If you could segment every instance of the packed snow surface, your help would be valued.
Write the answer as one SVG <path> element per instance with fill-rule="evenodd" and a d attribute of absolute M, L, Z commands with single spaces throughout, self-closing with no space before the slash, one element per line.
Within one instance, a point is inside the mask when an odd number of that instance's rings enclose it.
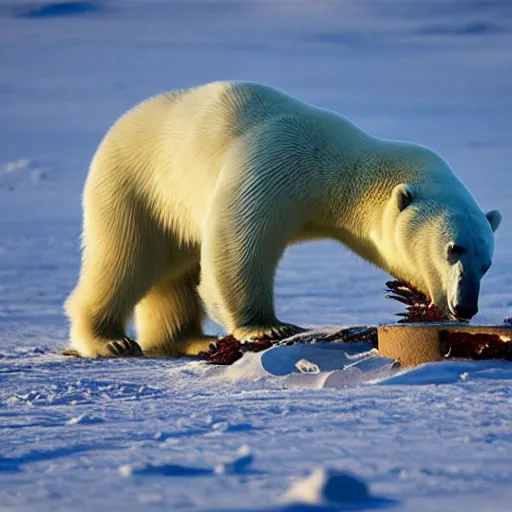
<path fill-rule="evenodd" d="M 512 497 L 512 364 L 503 362 L 441 362 L 403 371 L 364 345 L 346 347 L 323 344 L 286 346 L 248 355 L 230 367 L 216 367 L 192 360 L 153 359 L 89 360 L 62 357 L 58 352 L 67 345 L 67 328 L 61 305 L 76 281 L 79 265 L 80 195 L 89 160 L 110 123 L 134 104 L 158 92 L 216 80 L 237 79 L 268 83 L 322 107 L 337 110 L 377 136 L 417 141 L 442 153 L 473 192 L 484 209 L 498 208 L 505 218 L 497 234 L 494 264 L 483 282 L 477 322 L 501 322 L 512 310 L 512 141 L 511 116 L 512 64 L 512 5 L 506 0 L 488 2 L 461 0 L 409 1 L 159 0 L 78 1 L 0 0 L 0 433 L 0 509 L 13 511 L 102 510 L 149 511 L 205 510 L 302 511 L 308 510 L 509 511 Z M 280 318 L 306 326 L 360 325 L 392 321 L 399 304 L 384 300 L 385 274 L 332 242 L 303 244 L 288 251 L 278 271 L 275 300 Z M 221 332 L 209 323 L 209 332 Z"/>

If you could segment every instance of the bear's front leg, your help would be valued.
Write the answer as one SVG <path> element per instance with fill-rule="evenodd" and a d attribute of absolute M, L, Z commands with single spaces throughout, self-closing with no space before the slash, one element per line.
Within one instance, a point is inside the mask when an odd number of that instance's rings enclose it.
<path fill-rule="evenodd" d="M 274 202 L 268 196 L 265 200 L 248 197 L 241 194 L 231 201 L 225 201 L 226 195 L 216 198 L 204 229 L 201 258 L 201 283 L 199 290 L 209 315 L 238 339 L 269 337 L 276 339 L 285 338 L 304 330 L 295 325 L 281 322 L 275 315 L 274 306 L 274 276 L 277 265 L 289 241 L 298 228 L 299 215 L 293 216 L 286 212 L 287 202 L 285 198 Z"/>

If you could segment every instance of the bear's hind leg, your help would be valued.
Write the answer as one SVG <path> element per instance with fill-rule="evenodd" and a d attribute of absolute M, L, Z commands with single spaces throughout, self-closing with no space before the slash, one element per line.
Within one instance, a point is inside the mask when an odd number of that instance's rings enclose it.
<path fill-rule="evenodd" d="M 138 344 L 125 335 L 125 325 L 137 300 L 145 292 L 142 283 L 132 282 L 116 274 L 116 270 L 104 264 L 101 268 L 104 273 L 102 286 L 91 287 L 86 283 L 92 272 L 82 270 L 83 278 L 66 302 L 66 311 L 70 321 L 70 336 L 71 346 L 79 352 L 83 357 L 103 357 L 142 356 L 143 354 Z"/>
<path fill-rule="evenodd" d="M 136 306 L 135 315 L 138 340 L 146 356 L 194 356 L 200 352 L 207 351 L 211 343 L 217 341 L 215 337 L 203 335 L 202 322 L 204 318 L 204 310 L 197 291 L 200 270 L 198 263 L 191 269 L 179 276 L 166 277 L 156 284 L 152 288 Z"/>
<path fill-rule="evenodd" d="M 70 339 L 72 348 L 78 351 L 83 357 L 104 357 L 137 356 L 143 355 L 137 343 L 126 336 L 125 327 L 137 303 L 164 272 L 165 252 L 157 249 L 164 246 L 159 241 L 159 232 L 141 215 L 137 215 L 135 207 L 127 208 L 123 215 L 103 214 L 97 205 L 93 204 L 86 213 L 84 225 L 84 246 L 79 283 L 66 302 L 65 309 L 70 321 Z"/>

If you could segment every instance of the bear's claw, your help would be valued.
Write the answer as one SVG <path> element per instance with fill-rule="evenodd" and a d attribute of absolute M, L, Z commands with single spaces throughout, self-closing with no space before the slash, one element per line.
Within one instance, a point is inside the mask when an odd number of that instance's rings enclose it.
<path fill-rule="evenodd" d="M 263 326 L 246 326 L 234 330 L 233 335 L 237 340 L 250 339 L 265 339 L 277 341 L 284 339 L 305 331 L 304 329 L 296 325 L 283 323 L 282 324 Z"/>
<path fill-rule="evenodd" d="M 110 341 L 107 346 L 113 357 L 140 357 L 144 355 L 141 348 L 137 342 L 130 338 L 126 337 L 121 340 Z"/>

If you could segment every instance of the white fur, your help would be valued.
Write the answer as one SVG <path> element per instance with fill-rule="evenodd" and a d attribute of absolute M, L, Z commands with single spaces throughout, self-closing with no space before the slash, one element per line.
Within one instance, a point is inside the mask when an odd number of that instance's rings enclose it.
<path fill-rule="evenodd" d="M 286 246 L 297 241 L 325 237 L 337 239 L 374 264 L 430 294 L 443 309 L 456 299 L 458 274 L 446 263 L 445 245 L 459 238 L 471 248 L 471 264 L 478 268 L 490 262 L 494 243 L 490 224 L 467 189 L 440 157 L 422 146 L 379 139 L 366 133 L 340 115 L 310 105 L 267 86 L 240 82 L 223 82 L 165 94 L 149 99 L 122 116 L 106 135 L 94 157 L 84 191 L 83 259 L 79 283 L 67 303 L 73 346 L 85 356 L 112 355 L 107 341 L 123 338 L 126 322 L 135 308 L 138 341 L 146 354 L 157 355 L 195 353 L 210 342 L 202 335 L 203 301 L 210 315 L 238 337 L 275 333 L 283 335 L 297 331 L 296 327 L 278 322 L 273 307 L 273 281 L 275 269 Z"/>

